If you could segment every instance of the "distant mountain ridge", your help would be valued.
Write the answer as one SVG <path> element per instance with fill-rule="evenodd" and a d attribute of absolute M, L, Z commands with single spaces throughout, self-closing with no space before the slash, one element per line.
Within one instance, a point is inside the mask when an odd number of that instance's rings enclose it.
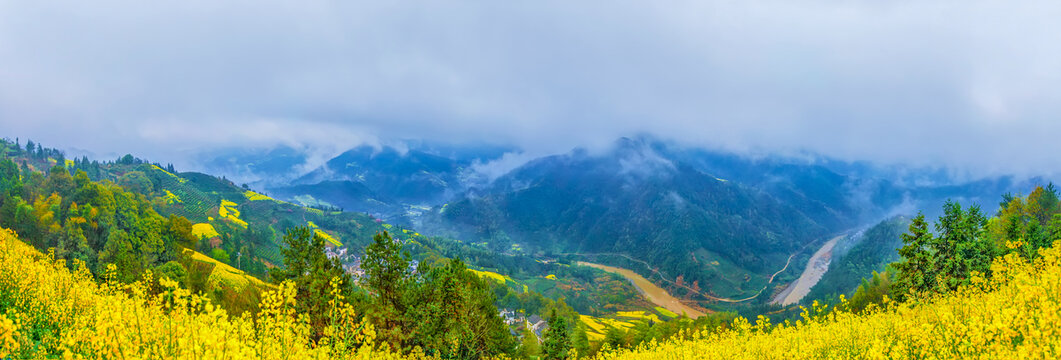
<path fill-rule="evenodd" d="M 781 268 L 792 253 L 806 250 L 809 245 L 827 235 L 870 224 L 894 215 L 909 215 L 917 209 L 936 209 L 946 199 L 978 203 L 991 210 L 1001 194 L 1025 188 L 1039 179 L 1019 181 L 1006 176 L 969 181 L 950 180 L 939 171 L 899 169 L 819 158 L 754 157 L 677 145 L 647 136 L 618 139 L 607 151 L 575 149 L 567 153 L 533 159 L 494 179 L 477 171 L 478 167 L 497 159 L 511 149 L 412 146 L 402 147 L 360 146 L 343 153 L 282 186 L 268 187 L 268 192 L 277 198 L 308 206 L 324 205 L 373 214 L 388 222 L 410 226 L 424 233 L 454 237 L 500 252 L 519 251 L 538 254 L 609 253 L 630 255 L 651 264 L 671 278 L 680 276 L 718 295 L 749 295 L 761 290 L 769 274 Z M 782 281 L 797 274 L 795 267 L 780 276 Z"/>
<path fill-rule="evenodd" d="M 599 155 L 577 150 L 567 154 L 537 159 L 496 180 L 488 187 L 474 189 L 464 198 L 450 203 L 424 218 L 423 231 L 444 233 L 471 241 L 489 243 L 492 248 L 502 252 L 513 243 L 548 253 L 615 253 L 633 256 L 657 266 L 664 272 L 716 287 L 711 289 L 727 296 L 755 292 L 764 280 L 733 281 L 724 279 L 737 273 L 757 277 L 776 270 L 773 266 L 805 244 L 834 230 L 816 222 L 798 210 L 764 192 L 702 172 L 683 162 L 667 158 L 642 141 L 620 139 L 612 151 Z M 702 267 L 701 263 L 717 263 L 716 267 Z"/>

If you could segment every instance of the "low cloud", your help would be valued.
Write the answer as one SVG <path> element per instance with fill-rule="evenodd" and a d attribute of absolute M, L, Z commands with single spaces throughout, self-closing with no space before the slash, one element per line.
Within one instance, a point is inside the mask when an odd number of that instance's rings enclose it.
<path fill-rule="evenodd" d="M 484 141 L 510 145 L 535 153 L 563 153 L 576 146 L 605 146 L 620 136 L 647 132 L 686 144 L 751 153 L 817 153 L 840 159 L 951 167 L 976 174 L 1051 173 L 1061 165 L 1056 134 L 1061 134 L 1061 42 L 1054 41 L 1061 4 L 1055 1 L 762 1 L 617 2 L 587 1 L 396 3 L 379 2 L 187 1 L 133 2 L 104 0 L 88 3 L 0 2 L 0 136 L 30 138 L 58 147 L 79 148 L 102 154 L 133 152 L 165 163 L 187 161 L 189 152 L 207 147 L 297 144 L 328 152 L 385 139 L 428 139 L 455 143 Z"/>
<path fill-rule="evenodd" d="M 503 154 L 500 158 L 484 162 L 480 161 L 476 161 L 472 166 L 472 170 L 477 174 L 482 177 L 485 182 L 492 182 L 498 178 L 523 165 L 532 160 L 537 158 L 542 154 L 534 154 L 521 151 L 519 152 L 510 152 Z"/>

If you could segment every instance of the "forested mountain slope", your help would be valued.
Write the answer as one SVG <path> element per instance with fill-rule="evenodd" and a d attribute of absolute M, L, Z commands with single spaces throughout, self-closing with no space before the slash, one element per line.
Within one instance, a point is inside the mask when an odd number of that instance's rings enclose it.
<path fill-rule="evenodd" d="M 495 251 L 505 251 L 515 244 L 536 252 L 553 253 L 614 253 L 628 255 L 647 262 L 673 276 L 682 275 L 690 283 L 696 281 L 704 288 L 724 296 L 733 296 L 757 292 L 771 273 L 781 268 L 790 254 L 835 229 L 819 224 L 796 209 L 763 192 L 701 172 L 684 163 L 666 159 L 639 141 L 623 140 L 609 153 L 598 155 L 580 151 L 536 160 L 498 179 L 488 188 L 474 191 L 463 199 L 446 204 L 424 220 L 424 231 L 450 232 L 455 237 L 485 242 Z"/>
<path fill-rule="evenodd" d="M 880 223 L 863 231 L 851 235 L 837 244 L 833 251 L 831 263 L 828 270 L 821 279 L 810 291 L 804 299 L 804 304 L 827 299 L 836 299 L 842 294 L 849 297 L 853 294 L 863 278 L 871 278 L 874 272 L 883 273 L 888 265 L 901 259 L 897 250 L 902 246 L 901 234 L 907 229 L 910 219 L 903 217 L 896 217 Z"/>

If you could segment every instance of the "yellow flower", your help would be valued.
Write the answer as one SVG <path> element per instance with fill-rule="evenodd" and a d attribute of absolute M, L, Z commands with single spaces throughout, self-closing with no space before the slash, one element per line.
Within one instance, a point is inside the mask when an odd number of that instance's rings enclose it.
<path fill-rule="evenodd" d="M 1013 254 L 995 259 L 990 279 L 977 274 L 972 286 L 916 304 L 898 304 L 886 298 L 881 307 L 870 307 L 860 315 L 840 310 L 826 311 L 826 307 L 817 303 L 802 309 L 803 321 L 774 326 L 768 331 L 749 331 L 753 329 L 766 330 L 767 319 L 760 317 L 754 327 L 744 318 L 735 319 L 731 329 L 692 339 L 678 337 L 632 350 L 619 350 L 598 355 L 598 359 L 848 359 L 856 358 L 885 359 L 923 358 L 928 359 L 954 359 L 977 358 L 996 359 L 1061 358 L 1061 290 L 1061 242 L 1055 242 L 1053 247 L 1040 250 L 1040 257 L 1032 262 Z"/>

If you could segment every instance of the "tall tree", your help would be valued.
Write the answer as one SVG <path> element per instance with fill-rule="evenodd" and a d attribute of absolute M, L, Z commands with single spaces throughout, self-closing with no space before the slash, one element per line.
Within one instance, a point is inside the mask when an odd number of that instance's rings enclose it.
<path fill-rule="evenodd" d="M 923 214 L 919 213 L 911 222 L 908 232 L 902 235 L 903 246 L 898 251 L 903 260 L 894 265 L 898 272 L 894 284 L 895 289 L 893 293 L 900 302 L 912 295 L 935 288 L 936 271 L 935 260 L 930 245 L 935 242 L 932 235 L 928 230 L 928 225 Z"/>
<path fill-rule="evenodd" d="M 522 358 L 527 358 L 527 359 L 541 355 L 541 350 L 536 335 L 529 329 L 531 328 L 525 326 L 522 331 L 521 335 L 522 339 L 519 351 Z"/>
<path fill-rule="evenodd" d="M 486 281 L 468 270 L 460 259 L 451 259 L 443 266 L 432 267 L 410 290 L 406 316 L 410 332 L 410 344 L 433 350 L 445 358 L 479 358 L 513 351 L 515 344 L 494 305 L 495 295 L 490 291 Z"/>
<path fill-rule="evenodd" d="M 545 332 L 543 341 L 542 352 L 545 359 L 567 359 L 572 346 L 572 342 L 568 328 L 567 320 L 563 316 L 559 316 L 554 308 L 548 321 L 548 328 Z"/>
<path fill-rule="evenodd" d="M 296 305 L 299 313 L 308 315 L 312 327 L 318 332 L 314 336 L 319 338 L 329 321 L 331 282 L 333 278 L 340 278 L 340 291 L 348 300 L 353 288 L 350 276 L 346 273 L 339 259 L 329 259 L 324 251 L 326 240 L 307 227 L 302 226 L 288 230 L 282 239 L 287 248 L 281 250 L 284 260 L 285 269 L 273 269 L 269 274 L 275 282 L 290 280 L 296 284 Z"/>
<path fill-rule="evenodd" d="M 1042 247 L 1051 246 L 1055 241 L 1061 240 L 1061 213 L 1057 213 L 1052 215 L 1052 217 L 1047 227 L 1047 235 L 1042 238 L 1042 243 L 1036 245 Z"/>
<path fill-rule="evenodd" d="M 985 274 L 989 269 L 990 263 L 994 255 L 994 248 L 988 243 L 984 233 L 986 219 L 976 205 L 970 206 L 967 210 L 963 210 L 960 204 L 948 200 L 943 207 L 944 213 L 935 225 L 938 236 L 933 243 L 934 253 L 938 280 L 936 284 L 940 291 L 951 291 L 968 282 L 970 275 L 974 270 Z"/>
<path fill-rule="evenodd" d="M 371 312 L 365 315 L 375 324 L 382 338 L 386 339 L 397 348 L 401 348 L 407 335 L 403 326 L 402 316 L 406 310 L 404 298 L 411 274 L 409 255 L 401 251 L 401 244 L 394 240 L 387 231 L 375 235 L 371 244 L 366 247 L 361 266 L 365 273 L 360 280 L 363 287 L 372 293 Z"/>

